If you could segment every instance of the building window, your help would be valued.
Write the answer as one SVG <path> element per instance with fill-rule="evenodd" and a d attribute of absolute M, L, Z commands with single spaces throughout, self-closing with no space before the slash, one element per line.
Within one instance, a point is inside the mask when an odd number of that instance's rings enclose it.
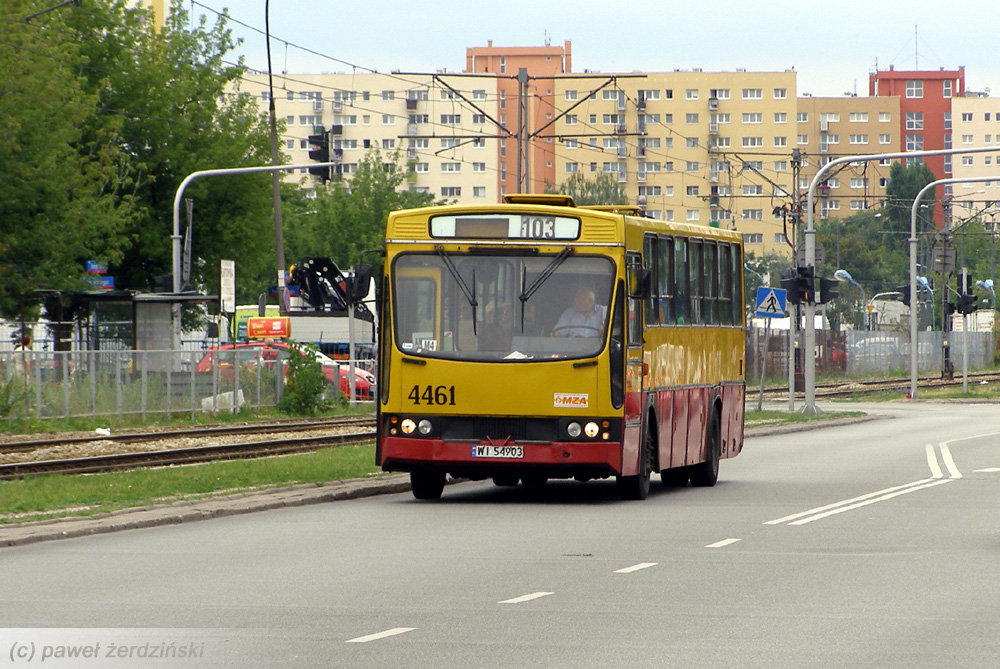
<path fill-rule="evenodd" d="M 566 90 L 564 93 L 564 99 L 567 101 L 573 101 L 577 100 L 577 90 Z"/>
<path fill-rule="evenodd" d="M 700 168 L 700 163 L 697 161 L 686 161 L 686 172 L 697 172 Z"/>
<path fill-rule="evenodd" d="M 564 117 L 566 125 L 578 125 L 578 116 L 575 114 L 568 114 Z"/>
<path fill-rule="evenodd" d="M 383 90 L 381 93 L 382 101 L 393 101 L 395 98 L 395 91 L 391 90 Z"/>
<path fill-rule="evenodd" d="M 742 218 L 745 220 L 763 220 L 763 209 L 743 209 L 742 212 Z"/>
<path fill-rule="evenodd" d="M 389 114 L 382 114 L 382 124 L 388 126 L 395 125 L 395 115 Z"/>
<path fill-rule="evenodd" d="M 744 244 L 763 244 L 763 233 L 743 233 Z"/>
<path fill-rule="evenodd" d="M 690 210 L 686 210 L 686 221 L 691 222 L 700 220 L 700 211 L 698 210 L 688 209 Z"/>
<path fill-rule="evenodd" d="M 869 119 L 868 112 L 850 112 L 849 117 L 849 122 L 855 123 L 856 122 L 868 122 Z"/>
<path fill-rule="evenodd" d="M 906 80 L 906 98 L 913 99 L 923 98 L 923 80 Z"/>
<path fill-rule="evenodd" d="M 783 124 L 787 123 L 787 113 L 781 112 L 775 112 L 774 115 L 774 124 Z"/>
<path fill-rule="evenodd" d="M 885 122 L 891 122 L 891 112 L 879 112 L 878 119 L 880 123 Z"/>
<path fill-rule="evenodd" d="M 906 134 L 905 149 L 907 151 L 918 151 L 923 150 L 924 143 L 922 134 Z"/>
<path fill-rule="evenodd" d="M 686 148 L 692 149 L 693 148 L 698 148 L 698 139 L 690 137 L 686 139 Z"/>
<path fill-rule="evenodd" d="M 762 99 L 762 89 L 758 88 L 749 88 L 745 89 L 742 89 L 742 100 L 758 100 Z"/>
<path fill-rule="evenodd" d="M 797 123 L 808 123 L 808 112 L 798 112 L 796 115 L 796 119 Z"/>
<path fill-rule="evenodd" d="M 868 134 L 851 134 L 849 137 L 849 143 L 857 145 L 868 145 Z"/>
<path fill-rule="evenodd" d="M 867 179 L 862 177 L 852 177 L 850 181 L 850 187 L 854 189 L 862 189 L 867 188 Z"/>
<path fill-rule="evenodd" d="M 453 186 L 445 186 L 441 187 L 441 197 L 461 197 L 461 187 Z"/>
<path fill-rule="evenodd" d="M 783 136 L 775 136 L 773 142 L 774 140 L 774 148 L 782 148 L 787 146 L 787 138 Z"/>
<path fill-rule="evenodd" d="M 763 147 L 763 137 L 742 137 L 742 148 L 758 148 Z"/>
<path fill-rule="evenodd" d="M 382 148 L 385 150 L 391 150 L 395 148 L 395 138 L 386 138 L 382 140 Z"/>
<path fill-rule="evenodd" d="M 695 197 L 699 196 L 699 186 L 686 186 L 686 195 L 690 197 Z"/>
<path fill-rule="evenodd" d="M 763 195 L 763 187 L 760 185 L 742 185 L 742 192 L 743 196 L 759 196 Z"/>
<path fill-rule="evenodd" d="M 762 113 L 742 113 L 742 122 L 745 124 L 758 124 L 762 123 Z"/>
<path fill-rule="evenodd" d="M 482 186 L 473 186 L 473 197 L 486 197 L 486 187 Z"/>
<path fill-rule="evenodd" d="M 699 124 L 699 114 L 695 113 L 689 113 L 685 115 L 685 124 Z"/>
<path fill-rule="evenodd" d="M 953 84 L 952 80 L 945 80 L 942 82 L 943 86 L 943 98 L 951 98 L 953 95 Z"/>
<path fill-rule="evenodd" d="M 782 100 L 787 99 L 787 88 L 775 88 L 773 92 L 774 94 L 774 99 L 778 100 Z"/>
<path fill-rule="evenodd" d="M 699 93 L 698 89 L 686 89 L 685 96 L 687 100 L 699 100 Z"/>
<path fill-rule="evenodd" d="M 441 173 L 457 173 L 461 171 L 461 162 L 441 162 Z"/>
<path fill-rule="evenodd" d="M 457 125 L 461 124 L 461 114 L 441 114 L 441 124 L 446 125 Z"/>
<path fill-rule="evenodd" d="M 879 144 L 888 145 L 892 143 L 890 134 L 879 134 Z"/>
<path fill-rule="evenodd" d="M 566 173 L 574 174 L 579 172 L 579 163 L 575 162 L 567 162 L 565 165 L 565 169 Z"/>

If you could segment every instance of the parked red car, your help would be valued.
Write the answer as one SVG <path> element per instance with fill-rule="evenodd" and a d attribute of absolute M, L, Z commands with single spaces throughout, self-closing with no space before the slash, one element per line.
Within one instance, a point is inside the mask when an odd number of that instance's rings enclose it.
<path fill-rule="evenodd" d="M 295 350 L 285 343 L 249 342 L 251 343 L 229 344 L 209 349 L 196 368 L 196 372 L 211 372 L 215 363 L 216 353 L 220 349 L 224 352 L 236 349 L 236 357 L 242 367 L 261 365 L 272 367 L 279 358 L 294 354 Z M 328 381 L 335 385 L 339 376 L 339 389 L 344 396 L 349 396 L 350 388 L 349 366 L 342 364 L 318 351 L 314 351 L 314 356 L 321 364 Z M 375 391 L 375 376 L 370 372 L 355 366 L 355 399 L 374 399 Z M 221 356 L 221 371 L 227 376 L 231 373 L 232 353 Z"/>

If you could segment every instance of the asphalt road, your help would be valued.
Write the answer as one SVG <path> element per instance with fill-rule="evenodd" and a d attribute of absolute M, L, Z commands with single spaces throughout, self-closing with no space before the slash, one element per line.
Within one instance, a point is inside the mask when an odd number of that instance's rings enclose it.
<path fill-rule="evenodd" d="M 871 405 L 886 420 L 748 439 L 742 456 L 723 463 L 716 488 L 665 489 L 658 485 L 643 502 L 620 502 L 612 482 L 550 482 L 544 489 L 498 488 L 486 482 L 450 485 L 439 502 L 419 502 L 402 493 L 0 549 L 0 666 L 37 664 L 47 652 L 46 666 L 207 666 L 482 667 L 719 667 L 1000 667 L 1000 532 L 995 495 L 1000 478 L 1000 412 L 997 405 L 917 402 Z"/>

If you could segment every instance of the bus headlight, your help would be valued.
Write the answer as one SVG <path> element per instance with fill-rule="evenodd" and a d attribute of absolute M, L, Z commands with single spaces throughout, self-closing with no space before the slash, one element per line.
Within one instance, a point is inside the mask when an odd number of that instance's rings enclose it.
<path fill-rule="evenodd" d="M 413 433 L 417 427 L 415 422 L 411 419 L 407 418 L 402 421 L 400 425 L 401 431 L 405 434 L 409 435 Z"/>
<path fill-rule="evenodd" d="M 582 427 L 579 423 L 574 421 L 570 423 L 566 426 L 567 434 L 572 438 L 577 438 L 581 435 L 582 431 Z"/>
<path fill-rule="evenodd" d="M 432 431 L 433 427 L 431 421 L 427 419 L 421 419 L 417 426 L 418 431 L 421 435 L 425 436 L 429 435 Z"/>
<path fill-rule="evenodd" d="M 599 427 L 597 423 L 593 421 L 591 421 L 585 424 L 584 433 L 587 437 L 592 438 L 596 437 L 599 431 Z"/>

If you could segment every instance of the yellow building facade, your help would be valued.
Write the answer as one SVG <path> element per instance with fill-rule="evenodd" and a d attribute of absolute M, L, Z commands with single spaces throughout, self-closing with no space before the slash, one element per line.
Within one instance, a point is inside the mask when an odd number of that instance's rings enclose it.
<path fill-rule="evenodd" d="M 335 176 L 349 179 L 368 150 L 378 148 L 386 160 L 396 151 L 407 172 L 407 187 L 449 201 L 489 203 L 498 201 L 496 154 L 496 128 L 491 119 L 497 118 L 496 80 L 491 76 L 475 77 L 443 74 L 314 74 L 276 75 L 273 81 L 275 115 L 285 126 L 279 137 L 279 147 L 292 164 L 310 164 L 311 135 L 328 134 Z M 243 77 L 240 92 L 256 99 L 263 113 L 268 113 L 270 90 L 266 73 L 249 73 Z M 312 190 L 320 180 L 303 169 L 286 175 L 283 179 Z"/>

